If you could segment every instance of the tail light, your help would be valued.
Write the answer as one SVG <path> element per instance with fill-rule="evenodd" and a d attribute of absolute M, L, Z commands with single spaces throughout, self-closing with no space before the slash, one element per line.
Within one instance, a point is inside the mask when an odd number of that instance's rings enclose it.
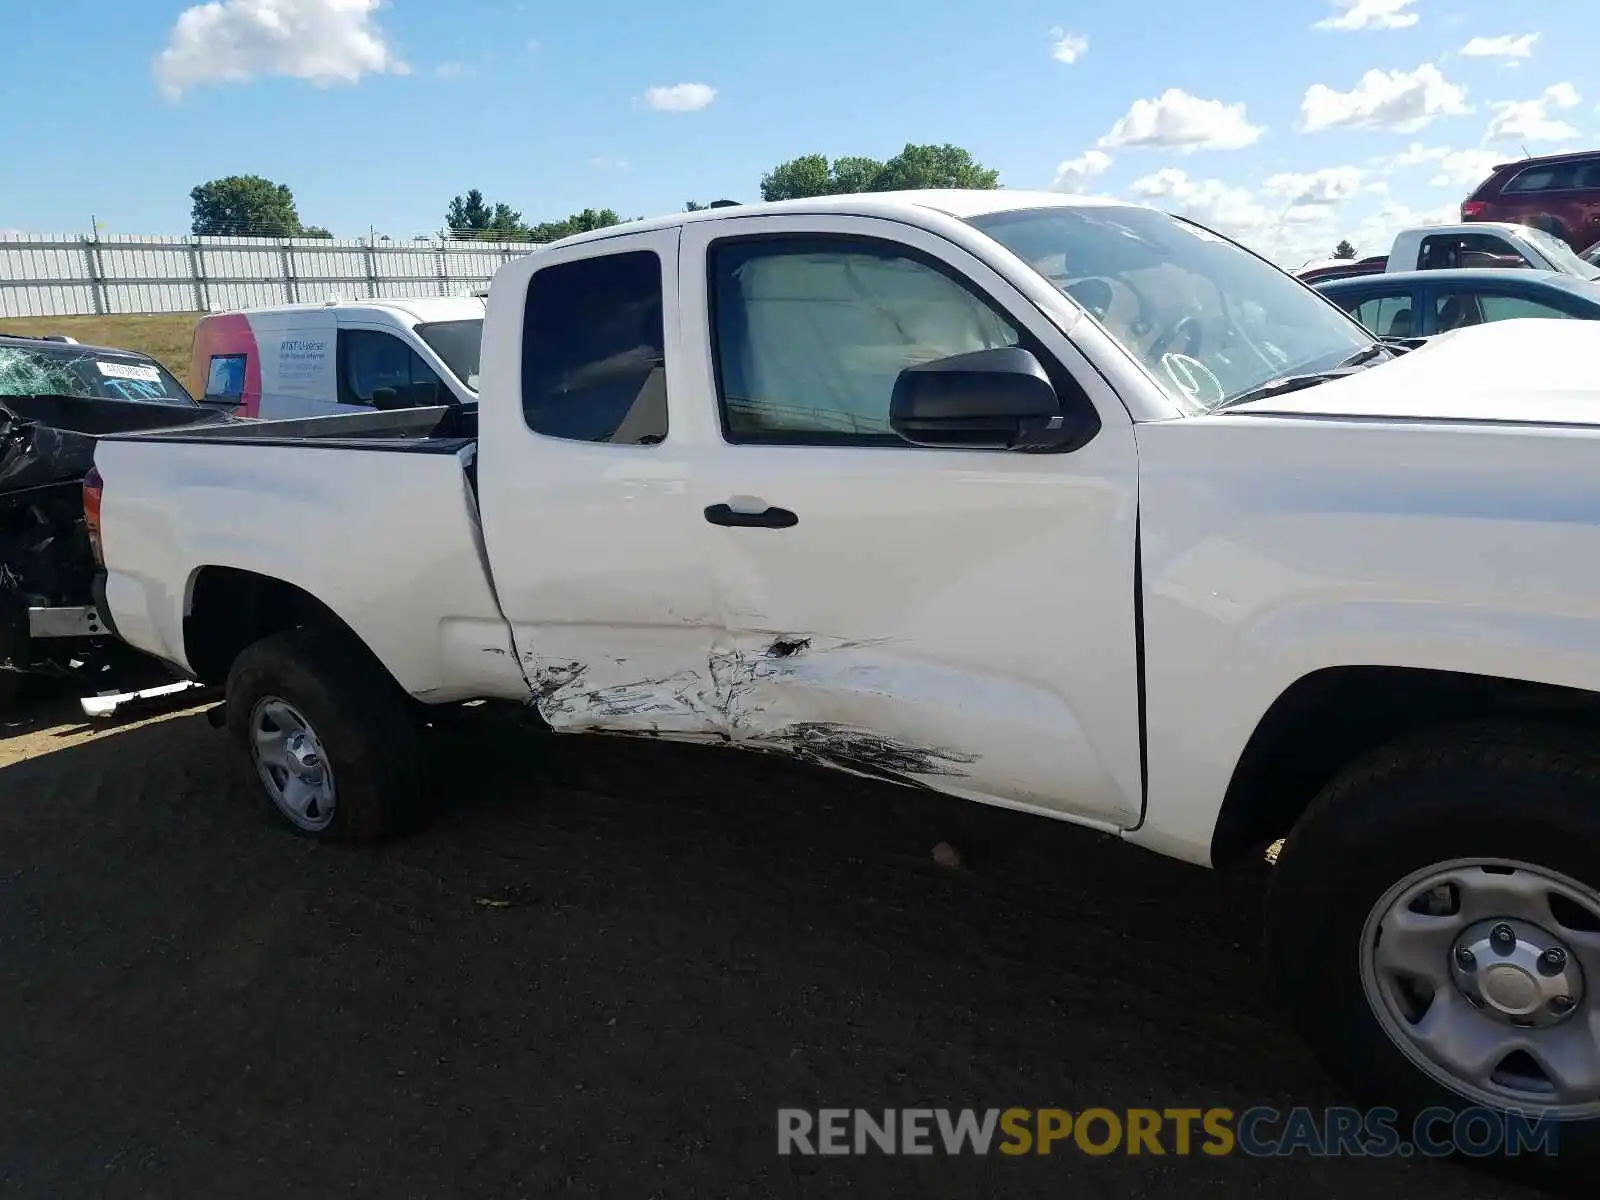
<path fill-rule="evenodd" d="M 86 527 L 94 559 L 97 567 L 104 568 L 103 546 L 101 532 L 101 513 L 104 481 L 97 468 L 92 467 L 83 480 L 83 499 Z"/>
<path fill-rule="evenodd" d="M 1461 205 L 1461 213 L 1463 221 L 1474 220 L 1482 217 L 1487 209 L 1486 203 L 1482 201 L 1468 200 Z"/>

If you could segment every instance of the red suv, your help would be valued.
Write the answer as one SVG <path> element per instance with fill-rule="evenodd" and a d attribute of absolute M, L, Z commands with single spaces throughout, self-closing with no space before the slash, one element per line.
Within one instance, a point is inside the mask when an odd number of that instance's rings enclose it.
<path fill-rule="evenodd" d="M 1584 151 L 1517 160 L 1499 165 L 1461 206 L 1462 221 L 1513 222 L 1541 229 L 1565 241 L 1574 251 L 1584 251 L 1600 239 L 1600 151 Z"/>

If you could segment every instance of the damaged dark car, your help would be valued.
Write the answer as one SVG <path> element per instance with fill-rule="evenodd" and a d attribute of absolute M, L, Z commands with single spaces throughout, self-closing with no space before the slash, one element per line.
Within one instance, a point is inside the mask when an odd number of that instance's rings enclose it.
<path fill-rule="evenodd" d="M 0 336 L 0 707 L 19 696 L 29 674 L 81 680 L 86 694 L 159 679 L 164 668 L 116 640 L 106 625 L 93 594 L 97 566 L 86 512 L 84 480 L 92 471 L 94 441 L 100 435 L 234 420 L 226 412 L 197 403 L 179 382 L 155 360 L 137 352 L 81 345 L 70 339 Z"/>

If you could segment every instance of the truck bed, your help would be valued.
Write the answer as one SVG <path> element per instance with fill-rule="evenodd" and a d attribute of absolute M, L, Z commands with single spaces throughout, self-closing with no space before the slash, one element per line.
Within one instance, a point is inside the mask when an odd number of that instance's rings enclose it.
<path fill-rule="evenodd" d="M 231 424 L 208 429 L 167 429 L 100 439 L 94 463 L 103 481 L 102 528 L 106 601 L 120 637 L 183 670 L 194 670 L 184 624 L 195 606 L 253 576 L 281 581 L 331 609 L 388 666 L 405 691 L 432 702 L 484 697 L 527 698 L 528 690 L 490 581 L 474 493 L 476 412 L 440 407 Z"/>
<path fill-rule="evenodd" d="M 324 416 L 236 422 L 187 428 L 172 428 L 107 436 L 100 440 L 154 442 L 291 446 L 312 443 L 321 447 L 401 453 L 454 455 L 477 440 L 478 417 L 476 407 L 450 406 L 357 412 Z"/>

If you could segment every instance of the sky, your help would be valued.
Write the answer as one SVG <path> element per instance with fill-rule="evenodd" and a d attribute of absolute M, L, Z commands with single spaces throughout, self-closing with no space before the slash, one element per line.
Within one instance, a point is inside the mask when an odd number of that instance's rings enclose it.
<path fill-rule="evenodd" d="M 52 0 L 46 18 L 9 23 L 0 104 L 12 114 L 0 187 L 0 231 L 143 234 L 186 234 L 192 186 L 219 176 L 256 173 L 292 187 L 302 220 L 345 236 L 411 237 L 440 228 L 449 198 L 474 186 L 535 222 L 607 206 L 630 218 L 683 209 L 686 200 L 758 200 L 761 174 L 798 154 L 891 156 L 908 142 L 963 145 L 1008 188 L 1055 189 L 1139 200 L 1201 219 L 1289 266 L 1326 256 L 1342 237 L 1375 254 L 1405 225 L 1457 218 L 1460 202 L 1497 161 L 1600 144 L 1600 85 L 1591 72 L 1594 25 L 1587 0 L 1157 0 L 996 0 L 944 7 L 925 0 L 806 0 L 805 4 L 710 0 L 680 8 L 613 0 L 603 9 L 525 0 L 136 0 Z"/>

